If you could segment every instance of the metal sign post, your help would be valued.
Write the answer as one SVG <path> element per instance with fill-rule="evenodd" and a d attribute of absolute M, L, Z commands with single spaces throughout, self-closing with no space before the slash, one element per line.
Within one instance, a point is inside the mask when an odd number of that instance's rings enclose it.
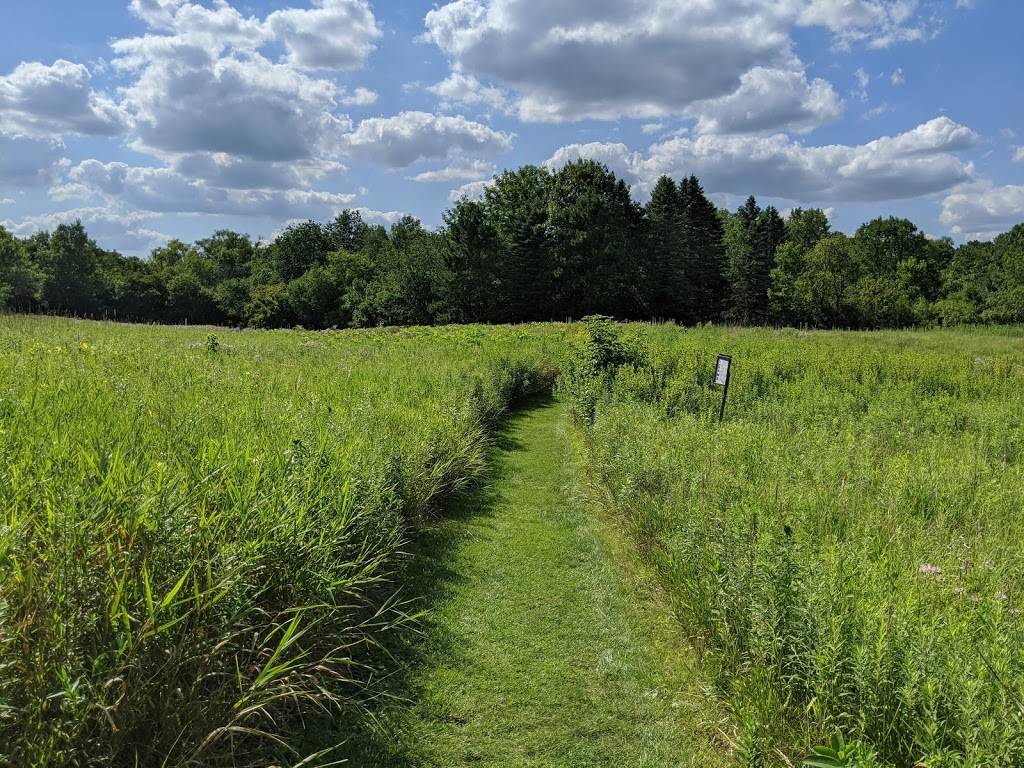
<path fill-rule="evenodd" d="M 719 355 L 717 360 L 714 384 L 723 387 L 723 393 L 720 411 L 720 421 L 724 420 L 724 416 L 731 374 L 731 356 L 723 355 Z"/>

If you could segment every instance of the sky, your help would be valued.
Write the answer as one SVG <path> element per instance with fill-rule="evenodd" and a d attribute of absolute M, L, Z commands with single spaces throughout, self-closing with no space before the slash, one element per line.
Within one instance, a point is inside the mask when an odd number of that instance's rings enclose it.
<path fill-rule="evenodd" d="M 358 208 L 367 221 L 387 224 L 408 213 L 435 228 L 455 199 L 479 197 L 493 174 L 525 164 L 559 166 L 580 156 L 600 160 L 626 180 L 638 202 L 645 202 L 658 176 L 696 174 L 717 204 L 735 209 L 749 193 L 782 210 L 814 206 L 826 209 L 836 230 L 849 231 L 879 215 L 905 215 L 931 236 L 986 240 L 1024 220 L 1024 46 L 1019 45 L 1024 3 L 992 0 L 462 0 L 447 2 L 339 0 L 39 0 L 25 3 L 6 0 L 0 37 L 0 224 L 20 237 L 79 218 L 101 246 L 140 256 L 171 238 L 193 241 L 224 227 L 268 239 L 294 219 L 330 220 L 342 208 Z"/>

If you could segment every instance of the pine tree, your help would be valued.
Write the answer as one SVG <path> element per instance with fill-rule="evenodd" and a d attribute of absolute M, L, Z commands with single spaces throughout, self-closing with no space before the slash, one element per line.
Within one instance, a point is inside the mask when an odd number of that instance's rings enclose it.
<path fill-rule="evenodd" d="M 668 176 L 662 176 L 657 182 L 645 210 L 647 226 L 647 250 L 645 262 L 646 294 L 648 300 L 647 312 L 650 317 L 681 319 L 684 308 L 686 286 L 683 265 L 683 220 L 678 189 L 674 181 Z"/>
<path fill-rule="evenodd" d="M 697 177 L 692 175 L 680 183 L 680 198 L 685 214 L 683 223 L 686 258 L 686 271 L 691 282 L 691 313 L 688 319 L 692 322 L 710 321 L 720 318 L 725 303 L 727 290 L 726 271 L 726 254 L 724 230 L 715 206 L 705 195 Z"/>

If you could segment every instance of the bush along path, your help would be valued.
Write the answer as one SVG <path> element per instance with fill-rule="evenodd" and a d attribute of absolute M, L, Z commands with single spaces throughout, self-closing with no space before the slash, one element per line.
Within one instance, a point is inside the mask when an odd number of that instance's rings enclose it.
<path fill-rule="evenodd" d="M 724 764 L 723 748 L 712 740 L 717 724 L 693 668 L 692 655 L 627 544 L 598 516 L 591 513 L 565 408 L 549 400 L 515 414 L 500 435 L 489 481 L 422 538 L 411 573 L 430 612 L 419 635 L 397 654 L 407 665 L 403 701 L 387 707 L 376 738 L 354 739 L 347 748 L 350 764 L 390 766 L 711 766 Z"/>

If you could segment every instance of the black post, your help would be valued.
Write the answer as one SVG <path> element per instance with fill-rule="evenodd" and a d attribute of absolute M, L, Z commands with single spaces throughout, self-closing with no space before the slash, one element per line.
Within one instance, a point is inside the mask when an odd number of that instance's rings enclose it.
<path fill-rule="evenodd" d="M 727 363 L 726 372 L 726 376 L 724 384 L 722 401 L 720 411 L 720 422 L 724 420 L 724 416 L 731 376 L 731 356 L 720 355 L 719 358 L 720 361 L 724 359 Z"/>

